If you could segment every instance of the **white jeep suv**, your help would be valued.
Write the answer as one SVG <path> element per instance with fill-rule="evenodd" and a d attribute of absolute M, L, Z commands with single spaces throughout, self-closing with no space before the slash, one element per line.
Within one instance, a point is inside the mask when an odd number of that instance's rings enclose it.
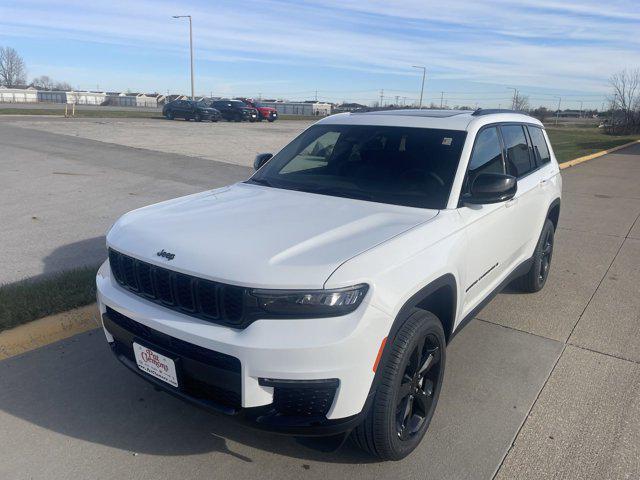
<path fill-rule="evenodd" d="M 561 184 L 559 168 L 542 124 L 530 116 L 508 111 L 397 110 L 332 115 L 311 126 L 275 155 L 258 155 L 255 174 L 245 182 L 141 208 L 121 217 L 107 235 L 109 257 L 97 274 L 98 300 L 106 337 L 118 359 L 148 381 L 180 397 L 264 429 L 301 436 L 352 436 L 358 445 L 383 459 L 402 459 L 419 444 L 432 418 L 442 384 L 446 344 L 496 293 L 513 280 L 525 293 L 540 290 L 547 280 L 560 208 Z"/>

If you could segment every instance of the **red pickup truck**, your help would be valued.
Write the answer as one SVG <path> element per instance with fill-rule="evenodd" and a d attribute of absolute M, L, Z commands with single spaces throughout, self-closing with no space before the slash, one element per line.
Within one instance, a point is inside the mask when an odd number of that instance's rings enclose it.
<path fill-rule="evenodd" d="M 258 102 L 252 99 L 240 98 L 239 100 L 243 101 L 246 105 L 255 109 L 258 111 L 258 121 L 266 120 L 270 122 L 274 121 L 278 118 L 278 114 L 276 109 L 272 107 L 263 106 Z"/>

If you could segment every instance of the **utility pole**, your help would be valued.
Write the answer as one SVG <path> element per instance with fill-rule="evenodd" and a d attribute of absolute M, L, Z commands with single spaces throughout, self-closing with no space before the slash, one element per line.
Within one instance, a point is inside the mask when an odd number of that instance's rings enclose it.
<path fill-rule="evenodd" d="M 318 99 L 318 91 L 316 88 L 315 93 L 315 100 L 317 103 Z"/>
<path fill-rule="evenodd" d="M 580 101 L 580 118 L 583 118 L 583 101 Z"/>
<path fill-rule="evenodd" d="M 191 100 L 194 100 L 194 79 L 193 56 L 193 46 L 192 23 L 192 19 L 191 15 L 176 15 L 172 18 L 189 18 L 189 31 L 190 53 L 190 61 L 191 83 Z"/>
<path fill-rule="evenodd" d="M 443 101 L 444 93 L 442 90 L 441 94 L 441 98 L 440 107 L 442 110 L 443 106 Z"/>
<path fill-rule="evenodd" d="M 395 98 L 395 106 L 399 106 L 399 95 L 396 95 Z"/>
<path fill-rule="evenodd" d="M 423 100 L 424 86 L 426 74 L 426 67 L 424 66 L 419 66 L 413 65 L 412 68 L 415 68 L 422 69 L 423 73 L 422 78 L 421 90 L 420 95 L 419 108 L 422 109 Z"/>
<path fill-rule="evenodd" d="M 555 125 L 558 125 L 558 120 L 560 111 L 561 103 L 561 97 L 558 97 L 558 105 L 556 114 Z"/>
<path fill-rule="evenodd" d="M 380 94 L 380 105 L 378 105 L 382 108 L 383 107 L 384 91 L 385 90 L 381 89 Z"/>

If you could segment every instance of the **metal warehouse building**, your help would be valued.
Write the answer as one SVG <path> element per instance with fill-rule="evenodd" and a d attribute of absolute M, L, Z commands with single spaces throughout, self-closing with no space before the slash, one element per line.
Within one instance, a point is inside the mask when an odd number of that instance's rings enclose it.
<path fill-rule="evenodd" d="M 290 115 L 324 116 L 330 115 L 332 106 L 330 103 L 312 102 L 291 102 L 269 101 L 259 101 L 260 104 L 269 107 L 275 108 L 279 114 Z"/>

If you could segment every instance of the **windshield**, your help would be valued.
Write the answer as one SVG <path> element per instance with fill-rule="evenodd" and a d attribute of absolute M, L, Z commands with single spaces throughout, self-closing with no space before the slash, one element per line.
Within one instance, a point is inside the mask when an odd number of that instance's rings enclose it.
<path fill-rule="evenodd" d="M 233 107 L 238 108 L 246 108 L 247 106 L 244 102 L 240 101 L 231 101 L 229 102 Z"/>
<path fill-rule="evenodd" d="M 466 135 L 465 131 L 400 127 L 348 125 L 317 125 L 308 129 L 288 145 L 253 176 L 248 182 L 275 187 L 408 206 L 438 209 L 445 208 L 449 195 Z"/>

